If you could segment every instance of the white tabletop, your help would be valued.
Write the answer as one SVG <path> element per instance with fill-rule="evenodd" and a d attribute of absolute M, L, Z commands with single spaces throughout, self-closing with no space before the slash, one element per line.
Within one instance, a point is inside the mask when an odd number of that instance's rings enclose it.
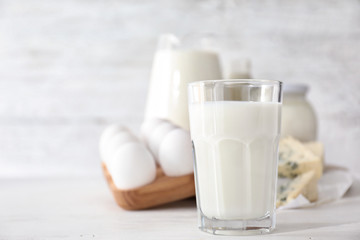
<path fill-rule="evenodd" d="M 90 178 L 56 179 L 34 179 L 30 180 L 24 179 L 20 180 L 1 179 L 0 184 L 0 239 L 153 239 L 212 239 L 220 237 L 201 232 L 197 227 L 197 217 L 194 199 L 185 200 L 154 209 L 143 211 L 124 211 L 116 205 L 104 180 L 99 177 Z M 343 199 L 312 208 L 277 211 L 277 228 L 272 234 L 256 237 L 256 239 L 307 239 L 360 239 L 360 179 L 356 179 L 350 190 Z M 252 235 L 240 239 L 255 239 Z M 239 237 L 222 237 L 228 239 L 239 239 Z"/>

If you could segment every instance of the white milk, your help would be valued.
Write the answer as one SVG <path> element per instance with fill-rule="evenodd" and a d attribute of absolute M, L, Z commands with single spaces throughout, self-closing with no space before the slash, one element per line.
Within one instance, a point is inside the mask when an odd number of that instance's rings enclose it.
<path fill-rule="evenodd" d="M 187 84 L 194 81 L 204 80 L 221 79 L 221 72 L 219 60 L 217 54 L 213 52 L 202 50 L 160 50 L 156 52 L 152 69 L 152 73 L 148 95 L 145 118 L 149 119 L 154 118 L 161 118 L 166 119 L 183 128 L 189 130 L 188 108 L 187 93 Z"/>
<path fill-rule="evenodd" d="M 202 105 L 198 104 L 191 104 L 190 111 L 191 135 L 195 150 L 196 166 L 197 201 L 202 212 L 207 218 L 228 219 L 254 219 L 262 217 L 274 211 L 275 190 L 277 169 L 277 148 L 279 139 L 281 107 L 279 103 L 221 101 L 219 102 L 208 102 Z"/>

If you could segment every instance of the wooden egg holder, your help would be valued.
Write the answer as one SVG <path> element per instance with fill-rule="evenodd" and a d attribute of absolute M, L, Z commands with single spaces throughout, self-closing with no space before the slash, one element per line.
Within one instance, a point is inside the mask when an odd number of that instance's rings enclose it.
<path fill-rule="evenodd" d="M 102 164 L 103 172 L 117 204 L 124 209 L 129 210 L 138 210 L 145 209 L 188 198 L 195 196 L 195 190 L 194 175 L 190 174 L 178 177 L 172 177 L 166 176 L 161 168 L 157 167 L 156 179 L 150 184 L 137 188 L 128 190 L 123 190 L 116 188 L 111 176 L 103 162 Z"/>

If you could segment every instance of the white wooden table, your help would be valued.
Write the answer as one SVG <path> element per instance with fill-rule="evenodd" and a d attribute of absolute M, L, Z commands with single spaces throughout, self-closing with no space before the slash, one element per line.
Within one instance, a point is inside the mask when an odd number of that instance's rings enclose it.
<path fill-rule="evenodd" d="M 154 209 L 143 211 L 124 211 L 116 205 L 104 180 L 101 176 L 88 178 L 28 179 L 17 180 L 5 179 L 0 180 L 0 240 L 23 239 L 360 239 L 360 178 L 357 178 L 352 187 L 345 197 L 339 201 L 326 204 L 314 208 L 279 211 L 277 217 L 277 228 L 272 234 L 255 237 L 251 236 L 243 237 L 230 237 L 212 236 L 197 229 L 197 217 L 194 199 L 185 200 Z"/>

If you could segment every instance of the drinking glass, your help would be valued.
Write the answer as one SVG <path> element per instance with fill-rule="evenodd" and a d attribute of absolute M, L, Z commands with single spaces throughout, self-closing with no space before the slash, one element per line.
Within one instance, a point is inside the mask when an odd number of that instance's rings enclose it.
<path fill-rule="evenodd" d="M 276 220 L 275 212 L 278 152 L 278 146 L 280 135 L 281 107 L 282 97 L 282 83 L 278 81 L 248 79 L 250 80 L 212 80 L 193 82 L 188 85 L 190 129 L 193 148 L 195 171 L 196 195 L 200 229 L 213 234 L 230 235 L 257 234 L 267 233 L 274 229 Z"/>

